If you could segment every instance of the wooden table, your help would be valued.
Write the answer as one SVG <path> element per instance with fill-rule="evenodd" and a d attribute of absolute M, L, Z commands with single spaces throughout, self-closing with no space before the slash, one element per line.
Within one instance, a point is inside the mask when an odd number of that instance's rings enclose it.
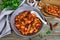
<path fill-rule="evenodd" d="M 0 40 L 24 40 L 24 39 L 17 35 L 12 31 L 12 34 L 6 36 L 2 38 L 0 38 Z M 57 35 L 50 35 L 48 36 L 44 35 L 44 36 L 41 40 L 60 40 L 60 33 Z M 34 38 L 31 39 L 34 40 L 40 40 L 39 37 L 38 36 Z M 28 40 L 27 38 L 26 40 Z"/>
<path fill-rule="evenodd" d="M 46 35 L 45 33 L 46 29 L 50 28 L 49 27 L 45 25 L 44 26 L 41 31 L 41 33 L 43 36 L 43 38 L 41 40 L 60 40 L 60 32 L 58 31 L 57 33 L 56 31 L 49 35 Z M 0 38 L 0 40 L 24 40 L 24 38 L 22 38 L 14 33 L 14 32 L 13 30 L 11 34 L 6 36 L 2 38 Z M 34 38 L 31 39 L 34 40 L 40 40 L 39 37 L 38 36 Z M 26 40 L 28 40 L 27 38 Z M 0 2 L 1 2 L 1 1 L 0 0 Z M 43 32 L 42 33 L 42 31 L 43 31 Z"/>

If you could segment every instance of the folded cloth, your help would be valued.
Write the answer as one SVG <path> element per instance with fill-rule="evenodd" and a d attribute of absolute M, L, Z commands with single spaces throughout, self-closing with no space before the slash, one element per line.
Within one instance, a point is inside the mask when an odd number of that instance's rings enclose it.
<path fill-rule="evenodd" d="M 5 22 L 5 17 L 1 20 L 0 21 L 0 31 L 1 33 L 3 26 L 4 28 Z"/>
<path fill-rule="evenodd" d="M 9 34 L 11 34 L 11 29 L 9 23 L 6 19 L 6 16 L 3 20 L 2 18 L 2 22 L 4 19 L 6 23 L 2 26 L 4 26 L 4 30 L 2 27 L 3 31 L 1 29 L 2 33 L 0 34 L 0 38 L 5 36 Z M 4 23 L 4 22 L 3 21 L 3 23 Z"/>
<path fill-rule="evenodd" d="M 9 15 L 8 13 L 12 13 L 13 11 L 10 10 L 9 12 L 4 10 L 3 10 L 0 15 L 4 15 L 3 14 L 7 13 L 8 15 L 7 14 L 5 18 L 5 14 L 4 16 L 0 21 L 0 30 L 1 34 L 0 32 L 0 38 L 1 38 L 9 34 L 11 34 L 11 30 L 8 18 Z"/>

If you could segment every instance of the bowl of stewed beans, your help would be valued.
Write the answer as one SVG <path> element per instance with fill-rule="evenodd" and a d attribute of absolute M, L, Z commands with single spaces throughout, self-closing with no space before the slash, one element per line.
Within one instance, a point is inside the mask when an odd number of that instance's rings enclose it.
<path fill-rule="evenodd" d="M 33 14 L 29 11 L 23 11 L 23 12 L 16 16 L 15 19 L 15 24 L 14 24 L 16 28 L 17 28 L 19 32 L 21 32 L 22 35 L 30 35 L 34 34 L 38 32 L 42 24 L 41 20 L 37 17 L 35 16 L 37 15 Z"/>
<path fill-rule="evenodd" d="M 11 16 L 11 19 L 10 22 L 11 22 L 11 26 L 14 31 L 18 35 L 23 37 L 28 37 L 28 38 L 37 36 L 40 33 L 41 28 L 42 28 L 43 24 L 42 21 L 40 20 L 40 17 L 43 19 L 43 17 L 42 14 L 40 13 L 41 12 L 36 9 L 35 8 L 28 6 L 28 7 L 22 7 L 17 9 Z M 35 12 L 31 12 L 31 11 L 35 11 Z M 21 10 L 21 9 L 23 9 Z M 41 14 L 39 15 L 39 14 Z M 28 9 L 27 9 L 28 8 Z M 37 14 L 38 14 L 38 15 Z M 41 15 L 41 16 L 40 16 Z"/>

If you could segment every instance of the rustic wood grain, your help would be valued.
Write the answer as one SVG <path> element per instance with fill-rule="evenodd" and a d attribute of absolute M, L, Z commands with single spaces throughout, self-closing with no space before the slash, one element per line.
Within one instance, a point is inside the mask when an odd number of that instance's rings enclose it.
<path fill-rule="evenodd" d="M 45 25 L 44 26 L 41 31 L 42 35 L 44 35 L 43 39 L 41 40 L 60 40 L 60 27 L 57 28 L 56 31 L 55 30 L 52 34 L 48 35 L 45 34 L 45 31 L 48 30 L 49 27 Z M 0 38 L 0 40 L 29 40 L 27 39 L 21 38 L 20 36 L 16 35 L 14 31 L 11 32 L 13 33 L 2 38 Z M 38 36 L 34 38 L 31 39 L 34 40 L 40 40 Z M 0 0 L 0 4 L 1 2 L 1 0 Z M 1 13 L 1 9 L 0 11 Z M 50 20 L 50 19 L 49 18 L 49 20 Z"/>

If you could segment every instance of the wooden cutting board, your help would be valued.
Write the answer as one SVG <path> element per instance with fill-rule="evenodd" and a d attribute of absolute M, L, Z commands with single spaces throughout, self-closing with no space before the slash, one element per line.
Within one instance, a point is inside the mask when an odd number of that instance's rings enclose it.
<path fill-rule="evenodd" d="M 60 0 L 40 0 L 44 3 L 48 3 L 58 5 L 60 5 Z"/>

